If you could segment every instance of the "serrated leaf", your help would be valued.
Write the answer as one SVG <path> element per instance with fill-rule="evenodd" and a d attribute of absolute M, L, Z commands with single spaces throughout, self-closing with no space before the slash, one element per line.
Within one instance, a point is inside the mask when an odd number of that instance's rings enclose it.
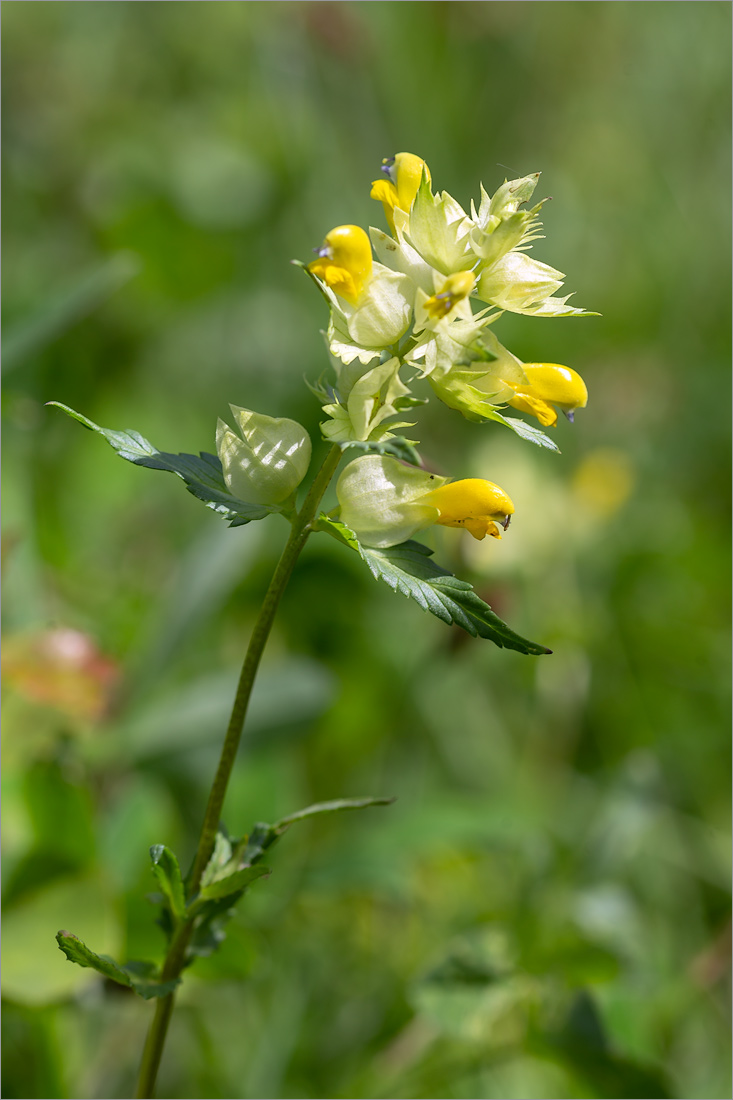
<path fill-rule="evenodd" d="M 535 426 L 515 417 L 505 417 L 499 411 L 494 411 L 482 413 L 487 420 L 492 420 L 508 427 L 522 438 L 544 448 L 561 454 L 560 449 L 552 438 Z"/>
<path fill-rule="evenodd" d="M 510 629 L 475 592 L 469 583 L 459 579 L 430 560 L 433 551 L 411 540 L 390 548 L 380 549 L 361 547 L 360 552 L 375 578 L 383 580 L 392 588 L 413 599 L 425 610 L 429 611 L 446 623 L 458 625 L 472 635 L 490 640 L 500 647 L 512 649 L 524 654 L 540 655 L 551 653 L 546 647 L 523 638 Z"/>
<path fill-rule="evenodd" d="M 80 966 L 93 969 L 105 977 L 133 990 L 145 999 L 161 996 L 165 996 L 174 990 L 180 979 L 164 982 L 157 981 L 157 968 L 154 963 L 148 962 L 133 961 L 121 967 L 108 956 L 95 954 L 85 943 L 72 933 L 62 930 L 55 935 L 58 945 L 69 961 Z"/>
<path fill-rule="evenodd" d="M 358 553 L 366 563 L 375 578 L 383 580 L 393 589 L 413 599 L 422 607 L 446 623 L 460 626 L 474 637 L 478 636 L 492 641 L 499 647 L 512 649 L 525 654 L 540 655 L 552 653 L 548 648 L 523 638 L 508 627 L 475 592 L 469 583 L 459 579 L 430 560 L 434 551 L 412 540 L 386 549 L 375 549 L 362 546 L 353 530 L 322 513 L 314 524 L 314 529 L 324 531 Z"/>
<path fill-rule="evenodd" d="M 365 441 L 349 440 L 340 444 L 342 450 L 353 449 L 363 454 L 368 454 L 372 453 L 388 455 L 414 466 L 421 467 L 422 461 L 417 451 L 412 443 L 403 437 L 393 435 L 393 437 L 376 441 Z"/>
<path fill-rule="evenodd" d="M 276 506 L 250 504 L 239 500 L 228 492 L 224 479 L 220 459 L 216 456 L 202 451 L 198 456 L 184 453 L 176 454 L 158 451 L 151 443 L 134 430 L 119 431 L 104 429 L 79 413 L 59 402 L 52 401 L 47 404 L 58 408 L 90 430 L 102 435 L 120 457 L 134 464 L 173 473 L 183 480 L 189 492 L 229 521 L 230 526 L 240 526 L 282 510 Z"/>
<path fill-rule="evenodd" d="M 171 912 L 177 921 L 184 921 L 186 913 L 186 907 L 183 883 L 178 861 L 174 853 L 164 845 L 153 845 L 150 849 L 152 869 L 168 902 Z"/>
<path fill-rule="evenodd" d="M 552 653 L 548 648 L 523 638 L 508 627 L 475 592 L 469 583 L 460 579 L 430 560 L 433 551 L 423 545 L 411 540 L 390 548 L 378 549 L 361 546 L 355 533 L 340 522 L 321 514 L 318 519 L 316 529 L 325 531 L 359 553 L 376 579 L 381 579 L 393 589 L 415 600 L 421 607 L 446 623 L 460 626 L 470 634 L 490 640 L 500 647 L 512 649 L 524 654 L 539 655 Z"/>
<path fill-rule="evenodd" d="M 200 891 L 200 898 L 204 900 L 211 900 L 228 897 L 233 894 L 240 893 L 255 880 L 271 873 L 269 868 L 258 866 L 248 866 L 217 879 L 202 887 Z"/>

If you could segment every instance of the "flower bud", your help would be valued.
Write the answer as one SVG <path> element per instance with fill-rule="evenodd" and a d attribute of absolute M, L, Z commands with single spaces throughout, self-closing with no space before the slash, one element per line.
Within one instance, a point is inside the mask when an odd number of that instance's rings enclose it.
<path fill-rule="evenodd" d="M 438 320 L 446 318 L 460 302 L 464 300 L 473 291 L 476 280 L 472 271 L 462 271 L 449 276 L 439 291 L 424 302 L 424 307 L 431 320 Z"/>
<path fill-rule="evenodd" d="M 306 474 L 311 459 L 311 443 L 309 435 L 301 425 L 290 419 L 269 417 L 234 405 L 230 406 L 239 435 L 220 419 L 217 424 L 216 443 L 227 488 L 237 499 L 255 504 L 272 505 L 281 503 L 293 493 Z"/>
<path fill-rule="evenodd" d="M 506 181 L 495 193 L 489 201 L 487 213 L 493 216 L 504 217 L 508 214 L 516 212 L 519 206 L 528 200 L 532 195 L 538 183 L 540 173 L 535 173 L 510 181 Z"/>

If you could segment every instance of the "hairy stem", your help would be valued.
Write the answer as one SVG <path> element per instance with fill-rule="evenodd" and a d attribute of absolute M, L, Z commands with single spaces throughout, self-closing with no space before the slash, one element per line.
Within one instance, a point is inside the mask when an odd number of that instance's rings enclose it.
<path fill-rule="evenodd" d="M 254 681 L 280 600 L 298 557 L 307 541 L 318 506 L 338 465 L 341 455 L 340 447 L 333 445 L 311 486 L 300 511 L 293 521 L 291 532 L 266 593 L 252 633 L 242 668 L 218 767 L 209 796 L 198 846 L 187 884 L 188 897 L 196 894 L 205 868 L 212 854 L 226 792 L 239 745 Z M 156 1079 L 174 1003 L 175 993 L 158 999 L 155 1014 L 147 1036 L 141 1064 L 136 1098 L 153 1098 Z M 186 963 L 186 950 L 193 931 L 194 922 L 190 919 L 179 926 L 173 938 L 161 972 L 161 981 L 170 981 L 179 977 Z"/>

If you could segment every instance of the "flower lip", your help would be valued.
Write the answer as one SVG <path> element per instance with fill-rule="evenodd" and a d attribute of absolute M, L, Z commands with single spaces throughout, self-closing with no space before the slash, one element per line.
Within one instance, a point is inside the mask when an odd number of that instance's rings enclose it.
<path fill-rule="evenodd" d="M 382 164 L 380 168 L 380 172 L 389 178 L 392 183 L 396 183 L 394 166 L 397 157 L 393 156 L 388 158 L 383 158 Z"/>
<path fill-rule="evenodd" d="M 484 479 L 465 479 L 445 485 L 425 495 L 421 501 L 438 507 L 440 515 L 436 522 L 440 525 L 465 529 L 477 540 L 481 540 L 487 535 L 497 539 L 501 538 L 500 527 L 507 531 L 510 515 L 515 511 L 513 503 L 501 487 Z"/>

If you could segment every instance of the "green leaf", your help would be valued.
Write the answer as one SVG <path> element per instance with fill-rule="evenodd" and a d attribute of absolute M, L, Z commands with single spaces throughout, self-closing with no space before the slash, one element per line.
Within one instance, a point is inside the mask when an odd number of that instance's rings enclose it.
<path fill-rule="evenodd" d="M 226 937 L 224 927 L 234 914 L 236 903 L 245 891 L 241 890 L 236 894 L 203 902 L 199 911 L 192 936 L 186 953 L 191 956 L 209 956 L 217 950 Z"/>
<path fill-rule="evenodd" d="M 222 826 L 216 834 L 213 852 L 205 868 L 201 878 L 201 886 L 205 887 L 226 873 L 225 869 L 232 859 L 233 851 L 233 845 L 227 833 Z"/>
<path fill-rule="evenodd" d="M 311 382 L 306 376 L 303 376 L 303 380 L 310 391 L 319 401 L 323 405 L 332 403 L 336 400 L 336 396 L 332 387 L 323 381 L 327 373 L 325 370 L 315 382 Z"/>
<path fill-rule="evenodd" d="M 217 456 L 202 452 L 198 456 L 184 453 L 176 454 L 158 451 L 152 444 L 134 430 L 119 431 L 104 429 L 77 412 L 58 402 L 46 403 L 59 408 L 86 428 L 102 435 L 121 458 L 140 466 L 174 473 L 183 480 L 188 491 L 226 519 L 232 527 L 245 524 L 281 510 L 278 506 L 256 505 L 240 501 L 229 493 L 225 484 L 220 461 Z"/>
<path fill-rule="evenodd" d="M 233 894 L 240 893 L 255 880 L 271 873 L 269 868 L 261 866 L 247 866 L 214 880 L 201 888 L 200 897 L 205 900 L 210 900 L 228 897 Z"/>
<path fill-rule="evenodd" d="M 313 530 L 326 532 L 345 545 L 361 554 L 361 546 L 354 532 L 344 524 L 337 520 L 331 518 L 322 512 L 313 523 Z"/>
<path fill-rule="evenodd" d="M 277 831 L 273 825 L 267 823 L 257 822 L 253 827 L 249 835 L 242 843 L 240 861 L 252 866 L 262 858 L 267 850 L 278 840 L 282 833 Z"/>
<path fill-rule="evenodd" d="M 427 405 L 429 402 L 429 398 L 421 398 L 410 395 L 406 395 L 397 398 L 394 402 L 394 406 L 396 410 L 401 411 L 414 407 Z"/>
<path fill-rule="evenodd" d="M 309 265 L 297 259 L 292 259 L 290 263 L 304 271 L 305 273 L 315 285 L 326 302 L 330 310 L 332 302 L 331 301 L 325 292 L 322 285 L 314 274 L 309 269 Z"/>
<path fill-rule="evenodd" d="M 315 526 L 358 552 L 376 579 L 381 579 L 393 589 L 413 599 L 422 607 L 446 623 L 460 626 L 470 634 L 490 640 L 500 647 L 512 649 L 524 654 L 539 655 L 552 653 L 548 648 L 523 638 L 508 627 L 475 592 L 469 583 L 460 579 L 430 560 L 433 551 L 423 545 L 411 540 L 387 549 L 375 549 L 361 546 L 354 532 L 338 521 L 321 514 Z"/>
<path fill-rule="evenodd" d="M 349 440 L 340 444 L 342 450 L 354 449 L 364 454 L 372 453 L 389 455 L 417 467 L 422 467 L 422 462 L 418 452 L 410 441 L 401 436 L 396 436 L 376 441 L 363 441 Z"/>
<path fill-rule="evenodd" d="M 522 438 L 544 448 L 557 453 L 561 453 L 559 448 L 553 439 L 535 426 L 515 417 L 506 417 L 496 410 L 489 411 L 481 411 L 486 420 L 492 420 L 508 427 Z"/>
<path fill-rule="evenodd" d="M 356 810 L 381 805 L 390 805 L 395 801 L 395 797 L 373 797 L 369 796 L 364 798 L 341 799 L 331 800 L 314 804 L 281 819 L 271 827 L 279 835 L 292 824 L 306 818 L 327 813 L 339 812 L 349 810 Z"/>
<path fill-rule="evenodd" d="M 152 864 L 152 869 L 168 902 L 172 914 L 177 921 L 184 921 L 186 913 L 186 905 L 182 878 L 178 861 L 174 853 L 164 845 L 157 844 L 150 847 L 150 853 Z"/>
<path fill-rule="evenodd" d="M 156 965 L 151 962 L 132 961 L 121 968 L 108 956 L 96 954 L 72 933 L 62 930 L 57 933 L 56 938 L 59 948 L 66 956 L 68 960 L 82 967 L 92 968 L 105 977 L 133 990 L 145 999 L 167 995 L 174 990 L 180 979 L 164 982 L 157 981 L 158 973 Z"/>
<path fill-rule="evenodd" d="M 458 625 L 472 635 L 490 640 L 498 646 L 516 650 L 521 653 L 536 655 L 547 654 L 552 651 L 541 645 L 530 641 L 512 631 L 475 592 L 469 583 L 459 579 L 430 560 L 433 551 L 411 540 L 386 550 L 361 547 L 360 553 L 375 578 L 383 580 L 392 588 L 413 599 L 425 610 L 429 611 L 446 623 Z"/>

